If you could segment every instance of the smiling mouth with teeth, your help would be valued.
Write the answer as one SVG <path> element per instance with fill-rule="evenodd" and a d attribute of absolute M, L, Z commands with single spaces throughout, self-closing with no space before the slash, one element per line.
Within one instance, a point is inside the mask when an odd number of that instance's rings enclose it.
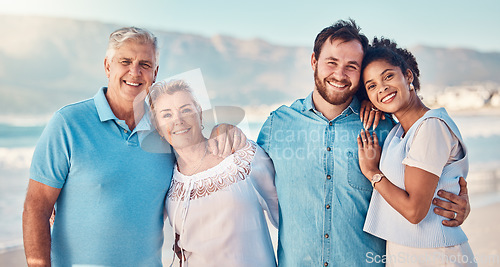
<path fill-rule="evenodd" d="M 186 129 L 178 131 L 172 132 L 172 134 L 182 134 L 187 132 L 191 129 L 187 128 L 189 129 Z"/>
<path fill-rule="evenodd" d="M 395 92 L 393 93 L 392 93 L 388 95 L 381 99 L 381 102 L 384 103 L 389 100 L 393 98 L 396 94 Z"/>
<path fill-rule="evenodd" d="M 138 86 L 142 84 L 140 83 L 136 83 L 124 81 L 127 85 L 134 86 Z"/>
<path fill-rule="evenodd" d="M 327 81 L 328 84 L 334 87 L 339 89 L 343 89 L 347 87 L 347 85 L 345 84 L 339 84 L 329 81 Z"/>

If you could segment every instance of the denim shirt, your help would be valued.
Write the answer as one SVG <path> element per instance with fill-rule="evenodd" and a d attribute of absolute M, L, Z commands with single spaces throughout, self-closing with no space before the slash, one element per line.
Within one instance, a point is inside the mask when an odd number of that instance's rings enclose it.
<path fill-rule="evenodd" d="M 311 94 L 304 99 L 297 100 L 289 107 L 283 106 L 272 112 L 261 129 L 257 143 L 266 151 L 273 161 L 276 171 L 275 181 L 278 195 L 280 213 L 278 247 L 278 264 L 282 266 L 364 266 L 382 262 L 381 258 L 385 253 L 385 241 L 362 231 L 372 191 L 371 184 L 360 171 L 358 159 L 357 137 L 363 127 L 359 117 L 360 104 L 356 96 L 340 115 L 330 121 L 314 108 Z M 382 144 L 393 125 L 392 119 L 381 120 L 376 132 Z"/>

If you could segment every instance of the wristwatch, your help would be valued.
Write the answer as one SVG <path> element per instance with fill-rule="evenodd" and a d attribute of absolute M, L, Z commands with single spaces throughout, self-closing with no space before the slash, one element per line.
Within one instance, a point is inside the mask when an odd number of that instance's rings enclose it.
<path fill-rule="evenodd" d="M 375 183 L 380 182 L 383 177 L 384 177 L 386 176 L 380 173 L 378 173 L 374 175 L 373 176 L 371 180 L 372 187 L 374 187 Z"/>

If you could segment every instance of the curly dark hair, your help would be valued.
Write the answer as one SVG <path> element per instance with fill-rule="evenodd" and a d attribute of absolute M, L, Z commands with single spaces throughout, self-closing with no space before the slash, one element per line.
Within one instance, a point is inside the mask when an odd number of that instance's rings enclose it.
<path fill-rule="evenodd" d="M 383 37 L 379 39 L 375 37 L 372 43 L 368 48 L 365 54 L 362 65 L 362 71 L 364 71 L 365 67 L 372 62 L 378 60 L 384 60 L 390 64 L 399 67 L 404 74 L 408 69 L 412 72 L 413 76 L 413 84 L 416 91 L 420 90 L 420 84 L 419 79 L 420 73 L 417 62 L 414 56 L 411 52 L 406 49 L 397 47 L 397 43 Z"/>

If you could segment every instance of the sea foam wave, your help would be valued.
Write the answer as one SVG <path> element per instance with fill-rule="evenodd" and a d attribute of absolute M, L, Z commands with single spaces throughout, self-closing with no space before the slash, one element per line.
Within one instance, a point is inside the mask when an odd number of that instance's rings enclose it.
<path fill-rule="evenodd" d="M 500 135 L 500 115 L 486 115 L 476 116 L 472 115 L 462 116 L 452 116 L 453 119 L 458 126 L 461 133 L 464 138 L 489 137 L 496 135 Z"/>
<path fill-rule="evenodd" d="M 0 169 L 24 169 L 29 168 L 31 163 L 32 157 L 34 151 L 34 147 L 10 148 L 6 148 L 0 147 Z"/>
<path fill-rule="evenodd" d="M 47 123 L 53 115 L 52 114 L 26 115 L 22 115 L 0 114 L 0 123 L 1 123 L 13 126 L 37 126 L 46 125 Z"/>
<path fill-rule="evenodd" d="M 15 239 L 17 240 L 12 240 L 0 242 L 0 254 L 5 252 L 13 250 L 22 249 L 23 245 L 23 240 L 21 239 Z"/>

